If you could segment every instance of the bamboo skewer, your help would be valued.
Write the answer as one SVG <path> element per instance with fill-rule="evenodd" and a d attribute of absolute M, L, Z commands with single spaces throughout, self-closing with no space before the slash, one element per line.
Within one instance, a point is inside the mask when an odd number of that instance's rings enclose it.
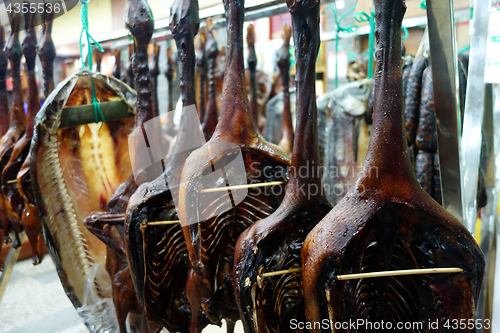
<path fill-rule="evenodd" d="M 169 221 L 163 221 L 147 222 L 146 224 L 147 226 L 154 225 L 167 225 L 176 224 L 180 223 L 180 220 L 173 220 Z"/>
<path fill-rule="evenodd" d="M 426 274 L 459 273 L 464 271 L 460 268 L 431 268 L 429 269 L 413 269 L 403 270 L 385 271 L 365 273 L 338 275 L 336 280 L 346 280 L 367 278 L 386 277 L 392 276 L 413 275 Z M 293 269 L 263 273 L 260 277 L 268 277 L 285 274 L 299 272 L 302 270 L 299 268 L 295 268 Z"/>
<path fill-rule="evenodd" d="M 15 179 L 11 180 L 9 180 L 5 183 L 8 184 L 12 184 L 17 182 L 17 180 Z M 28 181 L 28 182 L 32 180 L 30 179 L 25 180 Z"/>
<path fill-rule="evenodd" d="M 248 184 L 231 186 L 214 188 L 207 189 L 203 189 L 199 192 L 203 193 L 207 193 L 224 191 L 251 188 L 265 187 L 284 184 L 283 183 L 283 181 L 273 181 L 275 182 L 256 183 L 252 184 Z"/>

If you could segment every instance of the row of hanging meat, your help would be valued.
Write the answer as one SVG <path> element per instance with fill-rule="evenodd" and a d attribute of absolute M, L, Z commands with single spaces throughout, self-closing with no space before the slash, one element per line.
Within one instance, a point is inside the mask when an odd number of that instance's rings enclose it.
<path fill-rule="evenodd" d="M 419 322 L 425 325 L 438 320 L 441 330 L 449 319 L 474 319 L 484 267 L 483 255 L 470 233 L 421 188 L 411 162 L 403 119 L 403 87 L 400 39 L 401 24 L 405 11 L 404 1 L 375 1 L 378 40 L 373 98 L 372 132 L 363 138 L 371 144 L 360 156 L 360 123 L 339 116 L 342 109 L 350 111 L 350 117 L 362 120 L 371 88 L 371 81 L 355 82 L 315 104 L 315 65 L 320 44 L 319 31 L 320 1 L 311 0 L 286 2 L 293 18 L 291 30 L 285 29 L 285 43 L 278 53 L 283 89 L 282 135 L 277 146 L 266 141 L 258 132 L 272 125 L 269 108 L 265 124 L 258 117 L 255 93 L 247 95 L 243 54 L 244 0 L 224 0 L 227 35 L 224 78 L 219 113 L 215 108 L 214 62 L 217 57 L 215 39 L 207 29 L 208 97 L 199 129 L 200 115 L 189 113 L 188 107 L 197 104 L 195 84 L 196 47 L 193 40 L 199 29 L 197 0 L 175 0 L 171 9 L 170 29 L 176 43 L 183 112 L 177 129 L 169 115 L 162 130 L 156 99 L 157 56 L 160 49 L 155 47 L 155 64 L 149 71 L 147 48 L 154 30 L 154 21 L 147 0 L 128 0 L 125 21 L 134 39 L 131 62 L 134 90 L 117 78 L 82 70 L 64 80 L 46 99 L 36 118 L 28 160 L 12 189 L 28 194 L 17 207 L 25 209 L 16 219 L 2 217 L 6 236 L 9 228 L 28 231 L 38 215 L 43 225 L 43 236 L 67 294 L 91 331 L 127 331 L 127 323 L 132 330 L 157 332 L 164 327 L 171 332 L 199 332 L 208 325 L 226 322 L 230 331 L 240 319 L 246 332 L 284 332 L 297 330 L 293 323 L 308 323 L 307 331 L 331 330 L 315 323 L 343 323 L 355 319 L 376 322 Z M 136 117 L 61 128 L 62 109 L 93 103 L 93 95 L 100 102 L 124 101 Z M 463 269 L 462 273 L 410 275 L 392 277 L 338 280 L 339 275 L 397 270 L 450 267 Z M 344 179 L 330 176 L 325 165 L 340 166 L 359 165 L 346 190 L 331 198 L 323 185 L 333 178 L 340 184 Z M 295 79 L 295 129 L 293 133 L 290 95 L 288 87 L 290 35 L 294 38 L 296 66 Z M 7 180 L 17 178 L 3 170 L 4 203 L 10 203 Z M 254 82 L 254 51 L 249 47 L 250 82 Z M 170 83 L 174 64 L 169 56 L 167 74 Z M 168 151 L 167 157 L 155 158 L 156 151 Z M 248 32 L 250 47 L 254 41 L 252 31 Z M 328 119 L 321 128 L 320 113 Z M 341 144 L 329 136 L 345 138 Z M 43 30 L 50 39 L 50 25 Z M 152 162 L 138 169 L 144 159 Z M 23 192 L 23 181 L 31 187 Z M 367 331 L 361 327 L 350 331 Z"/>

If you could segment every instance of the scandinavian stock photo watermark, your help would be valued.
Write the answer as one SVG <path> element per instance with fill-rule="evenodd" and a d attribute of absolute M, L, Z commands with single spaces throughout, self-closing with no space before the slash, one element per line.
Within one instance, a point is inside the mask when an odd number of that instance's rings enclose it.
<path fill-rule="evenodd" d="M 335 180 L 335 185 L 323 184 L 319 186 L 314 182 L 304 184 L 295 189 L 305 196 L 328 195 L 344 195 L 354 186 L 362 194 L 365 190 L 362 184 L 356 184 L 354 180 L 360 173 L 366 173 L 368 177 L 378 177 L 378 169 L 374 167 L 367 170 L 357 166 L 343 167 L 330 166 L 330 167 L 311 165 L 309 161 L 304 165 L 297 168 L 281 166 L 267 167 L 260 161 L 254 161 L 247 167 L 253 172 L 249 172 L 245 166 L 244 157 L 239 144 L 212 140 L 207 143 L 204 137 L 197 110 L 195 105 L 183 107 L 180 127 L 182 132 L 170 144 L 166 144 L 162 127 L 166 122 L 168 114 L 163 114 L 144 123 L 142 127 L 135 129 L 129 137 L 129 150 L 134 178 L 137 184 L 155 181 L 156 190 L 169 189 L 177 211 L 180 204 L 178 189 L 182 186 L 189 188 L 189 208 L 187 221 L 181 221 L 182 226 L 204 221 L 230 210 L 243 201 L 250 194 L 255 197 L 262 195 L 284 196 L 286 181 L 293 174 L 301 178 L 327 178 Z M 187 183 L 181 183 L 181 175 L 186 161 L 190 153 L 206 144 L 205 159 L 210 161 L 211 165 L 199 165 L 207 169 L 201 174 Z M 263 180 L 273 182 L 273 186 L 266 186 Z M 256 186 L 246 186 L 251 184 Z"/>

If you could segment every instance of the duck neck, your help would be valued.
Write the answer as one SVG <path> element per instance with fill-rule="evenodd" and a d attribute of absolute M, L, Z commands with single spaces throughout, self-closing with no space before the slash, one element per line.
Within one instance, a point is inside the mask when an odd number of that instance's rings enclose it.
<path fill-rule="evenodd" d="M 243 31 L 244 9 L 244 0 L 223 0 L 227 25 L 226 71 L 224 77 L 221 108 L 217 127 L 214 133 L 213 137 L 219 137 L 223 141 L 225 140 L 237 143 L 243 143 L 248 142 L 257 136 L 252 122 L 246 90 L 245 73 L 243 55 Z"/>
<path fill-rule="evenodd" d="M 297 102 L 295 139 L 293 148 L 292 165 L 290 172 L 290 179 L 287 189 L 287 193 L 299 193 L 299 196 L 305 196 L 308 202 L 321 197 L 322 185 L 319 173 L 319 160 L 316 99 L 315 84 L 315 65 L 320 43 L 319 32 L 319 1 L 306 1 L 289 6 L 292 18 L 292 30 L 295 48 L 296 66 L 296 98 Z M 304 166 L 308 173 L 304 176 L 303 170 Z M 305 186 L 308 186 L 303 190 L 299 190 Z M 313 190 L 316 195 L 311 195 Z"/>
<path fill-rule="evenodd" d="M 364 169 L 376 167 L 378 172 L 385 170 L 390 174 L 400 170 L 407 170 L 411 169 L 405 132 L 404 118 L 402 111 L 402 88 L 401 43 L 400 33 L 402 21 L 406 8 L 403 0 L 386 1 L 382 0 L 375 0 L 377 28 L 375 33 L 378 39 L 376 54 L 377 63 L 375 71 L 375 79 L 373 124 L 369 147 Z"/>

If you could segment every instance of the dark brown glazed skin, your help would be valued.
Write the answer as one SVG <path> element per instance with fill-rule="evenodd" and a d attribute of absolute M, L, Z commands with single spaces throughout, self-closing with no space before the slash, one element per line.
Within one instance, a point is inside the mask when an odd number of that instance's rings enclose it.
<path fill-rule="evenodd" d="M 12 33 L 12 30 L 19 31 L 21 19 L 21 14 L 15 14 L 11 27 L 6 47 L 6 51 L 9 59 L 12 76 L 13 85 L 12 96 L 12 102 L 10 120 L 10 125 L 8 130 L 0 140 L 0 170 L 3 170 L 8 163 L 13 151 L 15 143 L 20 139 L 24 132 L 26 127 L 26 118 L 23 105 L 23 94 L 20 73 L 20 69 L 22 54 L 21 46 L 19 40 L 19 33 Z M 0 217 L 3 223 L 4 239 L 6 243 L 10 242 L 9 232 L 12 227 L 15 234 L 14 248 L 22 245 L 19 238 L 20 225 L 10 222 L 7 214 L 5 196 L 1 192 L 0 205 Z"/>
<path fill-rule="evenodd" d="M 293 318 L 300 322 L 305 322 L 305 312 L 301 276 L 300 272 L 285 274 L 263 279 L 259 275 L 264 273 L 301 267 L 300 253 L 303 241 L 311 230 L 333 208 L 325 196 L 319 172 L 319 152 L 317 126 L 317 110 L 315 100 L 315 64 L 320 43 L 319 32 L 319 13 L 320 3 L 316 0 L 288 3 L 292 18 L 292 29 L 294 37 L 296 58 L 301 60 L 296 66 L 297 122 L 296 134 L 289 180 L 283 201 L 277 210 L 270 216 L 255 223 L 243 232 L 236 243 L 233 276 L 233 282 L 237 301 L 245 332 L 295 332 L 290 323 Z M 304 168 L 308 170 L 305 178 L 299 170 Z"/>
<path fill-rule="evenodd" d="M 113 54 L 115 58 L 115 62 L 113 66 L 112 73 L 115 78 L 120 79 L 121 79 L 122 72 L 121 74 L 122 67 L 121 58 L 121 50 L 117 49 L 116 48 L 113 52 Z"/>
<path fill-rule="evenodd" d="M 291 112 L 290 107 L 290 94 L 289 89 L 290 81 L 290 54 L 289 50 L 290 46 L 291 28 L 285 25 L 284 30 L 283 45 L 278 51 L 278 59 L 277 63 L 280 73 L 282 83 L 283 99 L 284 106 L 283 111 L 282 125 L 283 131 L 283 136 L 279 145 L 285 152 L 289 156 L 291 157 L 294 137 Z"/>
<path fill-rule="evenodd" d="M 18 190 L 17 182 L 8 184 L 8 181 L 15 179 L 23 163 L 27 158 L 33 133 L 34 119 L 40 107 L 38 91 L 35 70 L 35 65 L 37 53 L 37 44 L 36 31 L 33 25 L 34 16 L 28 12 L 25 16 L 25 31 L 22 43 L 22 51 L 26 60 L 26 73 L 28 84 L 26 127 L 25 133 L 15 144 L 9 161 L 3 170 L 1 176 L 2 192 L 5 198 L 5 206 L 7 217 L 12 225 L 23 226 L 31 245 L 33 256 L 33 264 L 38 264 L 40 261 L 37 249 L 39 235 L 41 231 L 41 226 L 38 216 L 33 216 L 30 214 L 24 214 L 25 218 L 21 221 L 25 203 Z"/>
<path fill-rule="evenodd" d="M 416 156 L 415 165 L 415 174 L 419 183 L 422 187 L 422 189 L 430 195 L 432 195 L 433 183 L 433 153 L 424 152 L 420 150 Z"/>
<path fill-rule="evenodd" d="M 196 66 L 198 73 L 197 77 L 198 91 L 198 96 L 197 105 L 198 111 L 200 118 L 200 122 L 203 122 L 206 107 L 205 106 L 205 100 L 206 98 L 205 89 L 207 78 L 207 57 L 205 49 L 206 41 L 206 33 L 204 29 L 201 29 L 197 36 L 198 43 L 195 49 Z"/>
<path fill-rule="evenodd" d="M 422 81 L 422 87 L 419 117 L 419 123 L 416 134 L 415 145 L 417 149 L 432 153 L 437 150 L 437 144 L 436 121 L 434 103 L 432 76 L 432 72 L 431 65 L 424 70 Z"/>
<path fill-rule="evenodd" d="M 248 52 L 247 61 L 249 70 L 250 88 L 250 109 L 254 126 L 258 131 L 259 125 L 259 116 L 257 98 L 256 68 L 257 66 L 257 57 L 255 51 L 255 28 L 251 23 L 247 28 L 247 36 Z"/>
<path fill-rule="evenodd" d="M 159 116 L 158 101 L 158 93 L 157 89 L 158 75 L 160 74 L 159 67 L 159 60 L 160 46 L 154 42 L 153 47 L 153 60 L 150 71 L 151 81 L 152 93 L 152 97 L 151 95 L 153 113 L 155 116 Z"/>
<path fill-rule="evenodd" d="M 443 326 L 447 319 L 474 319 L 484 268 L 484 260 L 481 251 L 471 235 L 463 225 L 422 190 L 412 170 L 407 151 L 407 142 L 402 113 L 402 89 L 400 43 L 401 23 L 406 8 L 403 0 L 375 0 L 378 45 L 376 51 L 377 64 L 375 72 L 376 80 L 373 126 L 368 153 L 360 176 L 355 185 L 344 198 L 309 234 L 302 249 L 302 276 L 306 305 L 306 315 L 309 322 L 319 322 L 324 318 L 336 322 L 365 319 L 375 322 L 422 322 L 425 328 L 430 321 L 439 320 L 439 332 L 446 330 Z M 464 269 L 464 273 L 419 275 L 337 281 L 336 276 L 342 274 L 390 270 L 435 267 L 458 267 Z M 356 331 L 370 331 L 362 328 Z M 348 330 L 335 330 L 342 333 Z"/>
<path fill-rule="evenodd" d="M 212 31 L 208 29 L 207 38 L 205 45 L 205 51 L 208 62 L 208 89 L 207 104 L 202 125 L 205 138 L 208 141 L 214 133 L 217 123 L 218 118 L 216 94 L 215 78 L 216 72 L 216 61 L 219 53 L 217 41 L 215 39 Z"/>
<path fill-rule="evenodd" d="M 167 183 L 167 172 L 172 172 L 179 177 L 182 166 L 189 152 L 175 154 L 168 162 L 165 173 L 150 183 L 142 184 L 130 199 L 125 218 L 125 239 L 127 256 L 138 298 L 144 306 L 148 318 L 159 322 L 171 332 L 189 332 L 192 316 L 186 293 L 186 282 L 190 268 L 186 246 L 180 224 L 145 226 L 148 221 L 161 221 L 178 220 L 171 191 L 178 191 L 177 187 L 171 188 Z M 174 2 L 171 8 L 170 28 L 177 44 L 181 93 L 184 107 L 195 104 L 194 76 L 195 58 L 193 39 L 199 27 L 197 0 L 182 0 Z M 186 135 L 190 134 L 185 117 L 182 117 L 178 133 L 178 139 L 174 151 L 182 151 Z M 209 323 L 202 313 L 197 313 L 196 329 L 200 331 Z"/>
<path fill-rule="evenodd" d="M 404 109 L 405 111 L 406 127 L 408 142 L 410 145 L 414 143 L 419 122 L 419 112 L 421 96 L 422 81 L 423 73 L 427 65 L 427 58 L 420 55 L 414 59 L 407 81 L 406 88 Z"/>
<path fill-rule="evenodd" d="M 250 112 L 245 86 L 243 51 L 243 38 L 244 0 L 225 0 L 224 4 L 227 26 L 226 71 L 224 77 L 222 100 L 219 121 L 212 137 L 209 142 L 192 153 L 187 160 L 182 173 L 182 180 L 179 193 L 179 219 L 187 224 L 182 225 L 192 269 L 187 282 L 188 298 L 193 312 L 200 308 L 213 323 L 220 324 L 221 319 L 232 321 L 239 319 L 239 314 L 234 297 L 232 282 L 232 271 L 234 252 L 234 246 L 239 235 L 255 221 L 267 217 L 278 207 L 282 200 L 283 184 L 276 188 L 278 195 L 264 193 L 258 189 L 249 189 L 246 198 L 230 210 L 201 222 L 187 225 L 195 215 L 190 207 L 198 200 L 201 205 L 206 204 L 213 210 L 218 204 L 212 195 L 204 195 L 199 200 L 198 189 L 203 174 L 212 173 L 212 165 L 225 165 L 234 158 L 234 154 L 241 153 L 246 171 L 247 183 L 256 183 L 277 180 L 284 180 L 284 174 L 278 175 L 290 163 L 279 148 L 264 141 L 255 131 Z M 193 318 L 191 331 L 195 332 L 195 318 Z M 212 210 L 209 214 L 217 214 Z M 254 162 L 261 163 L 256 166 Z"/>

